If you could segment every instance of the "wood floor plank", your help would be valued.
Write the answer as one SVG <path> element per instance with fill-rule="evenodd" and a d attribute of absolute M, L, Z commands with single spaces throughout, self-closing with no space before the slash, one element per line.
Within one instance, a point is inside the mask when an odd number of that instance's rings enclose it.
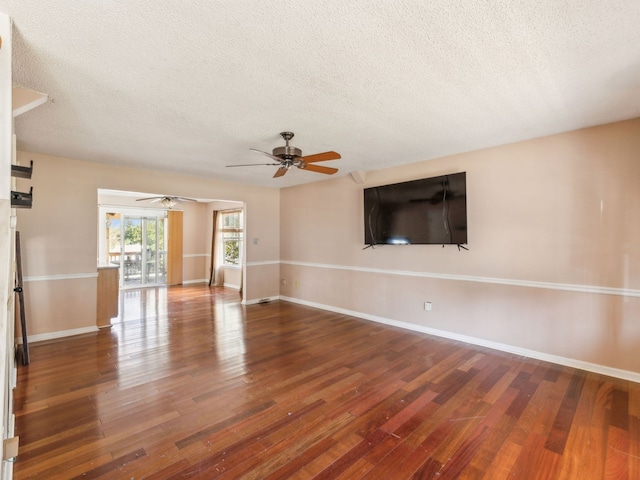
<path fill-rule="evenodd" d="M 523 447 L 520 445 L 512 442 L 507 439 L 502 445 L 495 455 L 495 461 L 490 464 L 486 470 L 482 479 L 486 480 L 505 479 L 510 478 L 511 471 L 522 451 Z"/>
<path fill-rule="evenodd" d="M 609 410 L 610 400 L 608 392 L 612 392 L 612 385 L 602 377 L 584 372 L 575 372 L 583 374 L 585 380 L 573 414 L 574 419 L 571 427 L 567 435 L 564 451 L 561 457 L 561 463 L 557 478 L 562 479 L 585 478 L 603 478 L 607 446 L 606 442 L 610 415 Z M 569 386 L 574 382 L 576 374 L 572 374 Z M 566 406 L 566 394 L 562 404 Z"/>
<path fill-rule="evenodd" d="M 389 434 L 380 430 L 376 430 L 369 435 L 348 451 L 343 454 L 340 458 L 333 462 L 312 478 L 316 480 L 330 480 L 336 478 L 349 467 L 362 458 L 366 463 L 371 464 L 364 457 L 369 452 L 386 439 L 391 437 Z"/>
<path fill-rule="evenodd" d="M 497 454 L 512 430 L 516 421 L 512 416 L 502 415 L 490 422 L 484 420 L 480 425 L 481 428 L 487 428 L 487 433 L 482 444 L 470 461 L 468 466 L 460 475 L 461 478 L 483 478 L 484 474 L 490 467 L 496 458 Z"/>
<path fill-rule="evenodd" d="M 527 437 L 526 441 L 510 473 L 513 478 L 526 478 L 534 480 L 544 480 L 556 478 L 557 472 L 559 468 L 560 458 L 560 454 L 544 448 L 546 440 L 544 436 L 533 433 Z"/>
<path fill-rule="evenodd" d="M 628 457 L 628 432 L 613 425 L 609 430 L 607 442 L 608 446 L 606 453 L 604 474 L 604 478 L 609 479 L 627 480 L 629 478 L 628 474 L 629 470 Z"/>
<path fill-rule="evenodd" d="M 259 454 L 260 464 L 250 472 L 254 478 L 284 479 L 291 478 L 294 474 L 299 472 L 308 464 L 338 443 L 332 436 L 333 432 L 342 427 L 350 421 L 351 417 L 347 412 L 341 416 L 322 424 L 320 429 L 317 424 L 306 425 L 297 435 L 290 435 L 288 441 L 282 441 L 278 444 L 287 447 L 275 456 L 273 451 L 266 451 Z M 315 436 L 307 433 L 312 429 L 316 431 Z"/>
<path fill-rule="evenodd" d="M 627 455 L 628 457 L 628 467 L 629 479 L 633 479 L 640 478 L 640 442 L 635 441 L 640 437 L 640 416 L 634 415 L 630 416 L 629 422 L 628 445 Z"/>
<path fill-rule="evenodd" d="M 615 388 L 612 393 L 611 418 L 610 424 L 615 427 L 625 430 L 628 430 L 628 419 L 629 415 L 628 413 L 629 397 L 628 392 Z"/>
<path fill-rule="evenodd" d="M 569 385 L 566 393 L 546 442 L 545 448 L 562 455 L 574 417 L 580 395 L 584 382 L 585 375 L 581 372 L 576 372 L 573 376 Z"/>
<path fill-rule="evenodd" d="M 135 451 L 114 459 L 111 462 L 105 463 L 93 469 L 71 478 L 71 480 L 80 480 L 86 478 L 97 478 L 103 475 L 120 469 L 125 465 L 129 463 L 134 462 L 140 458 L 146 456 L 144 449 L 139 449 Z"/>
<path fill-rule="evenodd" d="M 356 446 L 362 442 L 362 437 L 355 433 L 340 436 L 339 440 L 336 436 L 333 437 L 337 442 L 320 455 L 304 466 L 302 470 L 294 476 L 307 479 L 311 478 L 315 478 L 320 475 L 325 475 L 321 473 L 335 462 L 339 460 Z M 360 459 L 356 463 L 361 462 L 365 462 Z M 340 478 L 340 474 L 335 478 Z M 351 470 L 347 469 L 345 473 Z"/>
<path fill-rule="evenodd" d="M 120 314 L 111 327 L 95 333 L 31 344 L 31 365 L 19 367 L 14 400 L 17 433 L 22 441 L 13 474 L 16 480 L 91 478 L 106 480 L 196 478 L 243 479 L 471 479 L 534 478 L 563 479 L 640 478 L 640 384 L 598 375 L 282 301 L 243 306 L 236 291 L 202 285 L 127 290 L 121 294 Z"/>

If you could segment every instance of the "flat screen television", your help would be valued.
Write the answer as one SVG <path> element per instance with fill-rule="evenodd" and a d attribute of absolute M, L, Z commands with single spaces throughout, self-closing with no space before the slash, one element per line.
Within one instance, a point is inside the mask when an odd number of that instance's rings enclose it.
<path fill-rule="evenodd" d="M 364 189 L 364 205 L 365 245 L 372 246 L 384 244 L 404 245 L 427 244 L 447 244 L 462 245 L 467 243 L 466 178 L 466 172 L 452 174 Z"/>

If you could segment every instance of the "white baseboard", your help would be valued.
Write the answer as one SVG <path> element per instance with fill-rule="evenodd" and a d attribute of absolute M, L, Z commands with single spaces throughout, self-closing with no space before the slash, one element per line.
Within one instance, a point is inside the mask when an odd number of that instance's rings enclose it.
<path fill-rule="evenodd" d="M 28 335 L 28 343 L 34 343 L 49 340 L 61 338 L 83 334 L 97 332 L 99 329 L 95 326 L 91 327 L 87 327 L 46 333 L 42 334 L 32 335 Z M 16 338 L 17 343 L 23 344 L 22 337 L 18 337 L 20 338 Z"/>
<path fill-rule="evenodd" d="M 272 296 L 270 297 L 263 297 L 265 298 L 247 300 L 243 300 L 242 304 L 245 305 L 250 305 L 254 304 L 263 303 L 278 300 L 285 297 L 276 296 Z"/>
<path fill-rule="evenodd" d="M 640 384 L 640 373 L 626 370 L 618 369 L 583 361 L 550 354 L 469 336 L 409 323 L 336 307 L 280 295 L 280 299 L 287 301 L 368 320 L 392 326 L 480 346 L 504 352 L 557 364 L 596 373 L 635 382 Z"/>
<path fill-rule="evenodd" d="M 184 285 L 189 284 L 204 283 L 208 283 L 210 279 L 194 279 L 196 280 L 191 280 L 183 281 L 182 284 Z M 239 290 L 240 286 L 238 285 L 227 283 L 223 283 L 224 288 L 230 288 L 234 289 Z"/>

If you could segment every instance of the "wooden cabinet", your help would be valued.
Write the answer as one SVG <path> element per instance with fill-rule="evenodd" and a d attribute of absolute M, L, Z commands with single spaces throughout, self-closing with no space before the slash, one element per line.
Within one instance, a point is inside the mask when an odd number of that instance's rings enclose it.
<path fill-rule="evenodd" d="M 166 285 L 175 285 L 182 284 L 183 280 L 183 212 L 170 210 L 168 213 L 168 243 L 167 266 L 167 276 Z"/>
<path fill-rule="evenodd" d="M 112 318 L 118 316 L 119 307 L 118 303 L 119 287 L 119 270 L 117 266 L 110 265 L 108 266 L 98 266 L 97 294 L 97 326 L 100 328 L 110 326 Z"/>

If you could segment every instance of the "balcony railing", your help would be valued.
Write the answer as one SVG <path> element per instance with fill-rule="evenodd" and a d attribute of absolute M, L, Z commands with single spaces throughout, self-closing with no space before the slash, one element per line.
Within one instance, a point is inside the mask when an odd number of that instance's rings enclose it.
<path fill-rule="evenodd" d="M 123 286 L 144 285 L 149 284 L 154 285 L 166 283 L 166 263 L 167 251 L 158 251 L 156 256 L 154 252 L 147 252 L 144 256 L 141 252 L 120 254 L 119 252 L 115 252 L 109 253 L 109 263 L 120 266 L 120 275 Z"/>

